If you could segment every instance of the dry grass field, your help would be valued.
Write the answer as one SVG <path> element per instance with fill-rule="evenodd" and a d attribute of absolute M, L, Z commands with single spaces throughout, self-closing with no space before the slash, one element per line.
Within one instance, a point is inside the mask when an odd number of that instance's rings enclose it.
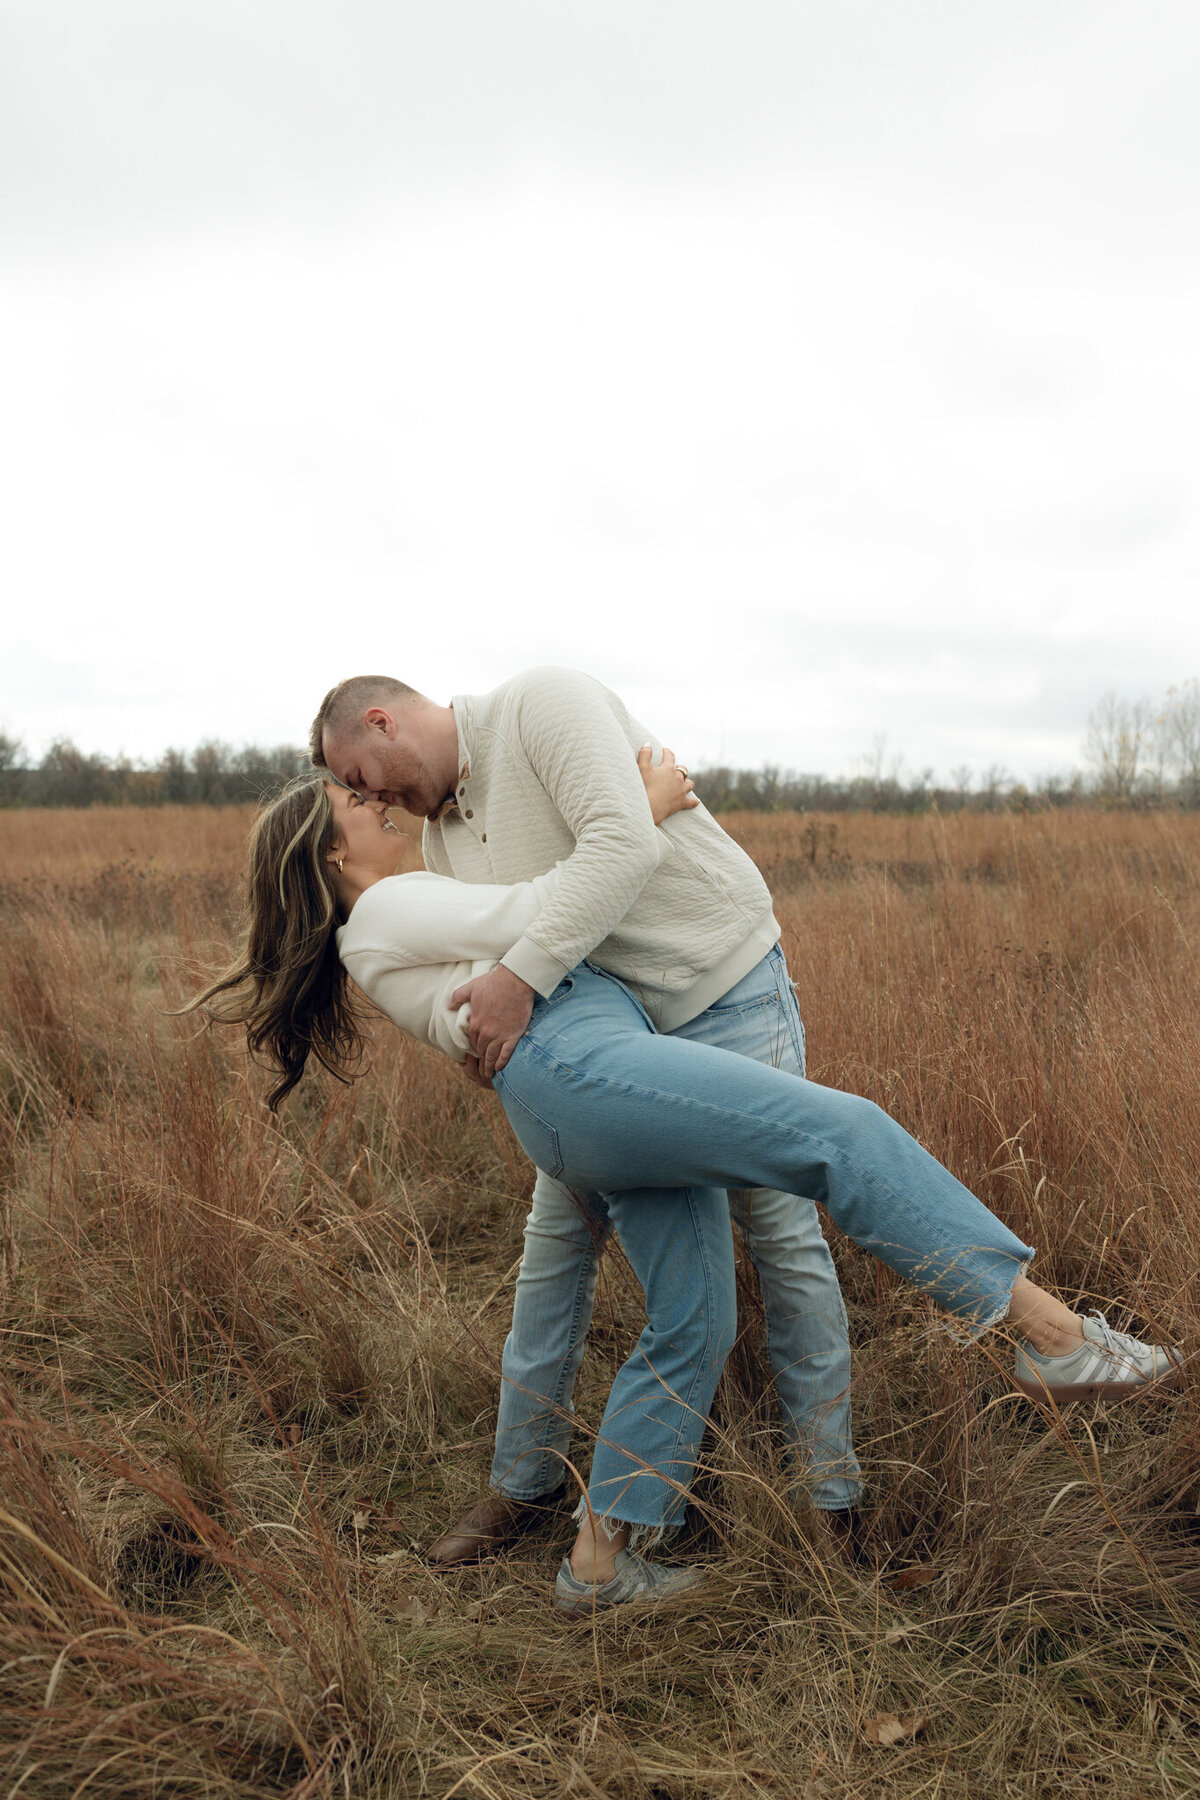
<path fill-rule="evenodd" d="M 964 1350 L 935 1327 L 929 1307 L 851 1245 L 835 1243 L 856 1345 L 856 1431 L 870 1487 L 864 1562 L 847 1567 L 788 1501 L 752 1282 L 744 1284 L 744 1330 L 719 1396 L 684 1552 L 713 1571 L 702 1592 L 659 1614 L 565 1623 L 549 1610 L 550 1578 L 572 1532 L 565 1514 L 504 1559 L 442 1578 L 424 1567 L 421 1548 L 484 1481 L 529 1172 L 494 1099 L 381 1026 L 369 1072 L 353 1089 L 312 1077 L 275 1124 L 236 1037 L 168 1016 L 229 947 L 246 813 L 193 810 L 0 813 L 0 1167 L 3 1361 L 0 1376 L 0 1800 L 63 1797 L 627 1797 L 642 1800 L 1185 1796 L 1200 1788 L 1200 1442 L 1194 1361 L 1184 1391 L 1153 1406 L 1078 1406 L 1057 1416 L 1014 1395 L 1003 1337 Z M 1200 1002 L 1200 818 L 1079 812 L 937 818 L 734 816 L 727 821 L 773 884 L 809 1033 L 810 1073 L 885 1104 L 1039 1250 L 1040 1279 L 1142 1334 L 1200 1345 Z M 609 1259 L 578 1401 L 578 1458 L 639 1322 L 638 1296 L 617 1255 Z"/>

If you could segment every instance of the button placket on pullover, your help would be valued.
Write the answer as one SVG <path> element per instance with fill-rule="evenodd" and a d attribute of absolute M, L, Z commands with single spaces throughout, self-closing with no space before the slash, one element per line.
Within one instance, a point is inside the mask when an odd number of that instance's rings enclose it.
<path fill-rule="evenodd" d="M 487 832 L 482 827 L 482 815 L 477 816 L 477 810 L 473 803 L 469 758 L 460 768 L 460 778 L 455 790 L 455 811 L 443 826 L 444 833 L 450 825 L 456 830 L 461 828 L 469 834 L 478 848 L 480 860 L 486 870 L 486 880 L 496 879 L 491 857 L 487 849 Z"/>

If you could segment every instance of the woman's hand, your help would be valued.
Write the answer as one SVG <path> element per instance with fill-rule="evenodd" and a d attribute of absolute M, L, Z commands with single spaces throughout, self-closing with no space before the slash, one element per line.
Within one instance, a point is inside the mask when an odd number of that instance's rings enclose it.
<path fill-rule="evenodd" d="M 651 766 L 652 746 L 644 745 L 638 753 L 637 762 L 645 786 L 655 825 L 660 825 L 665 819 L 682 810 L 689 810 L 699 805 L 699 799 L 693 796 L 694 783 L 688 776 L 686 767 L 677 765 L 672 751 L 664 747 L 660 765 Z"/>

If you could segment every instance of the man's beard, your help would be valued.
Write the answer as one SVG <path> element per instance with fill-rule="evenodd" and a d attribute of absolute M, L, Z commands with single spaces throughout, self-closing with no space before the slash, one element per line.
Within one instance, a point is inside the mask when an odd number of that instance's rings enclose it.
<path fill-rule="evenodd" d="M 435 777 L 425 761 L 415 752 L 396 760 L 400 766 L 384 767 L 385 788 L 398 796 L 399 805 L 416 816 L 429 816 L 436 812 L 445 796 L 438 794 Z"/>

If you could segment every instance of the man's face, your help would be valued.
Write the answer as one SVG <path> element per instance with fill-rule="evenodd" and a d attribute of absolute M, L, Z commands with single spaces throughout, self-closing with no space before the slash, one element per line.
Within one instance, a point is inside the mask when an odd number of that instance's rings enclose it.
<path fill-rule="evenodd" d="M 414 707 L 394 715 L 380 708 L 370 708 L 359 727 L 336 736 L 327 730 L 321 741 L 328 768 L 337 779 L 368 799 L 378 799 L 422 817 L 436 812 L 446 795 L 447 785 L 430 766 L 434 749 L 422 727 L 422 713 Z"/>

